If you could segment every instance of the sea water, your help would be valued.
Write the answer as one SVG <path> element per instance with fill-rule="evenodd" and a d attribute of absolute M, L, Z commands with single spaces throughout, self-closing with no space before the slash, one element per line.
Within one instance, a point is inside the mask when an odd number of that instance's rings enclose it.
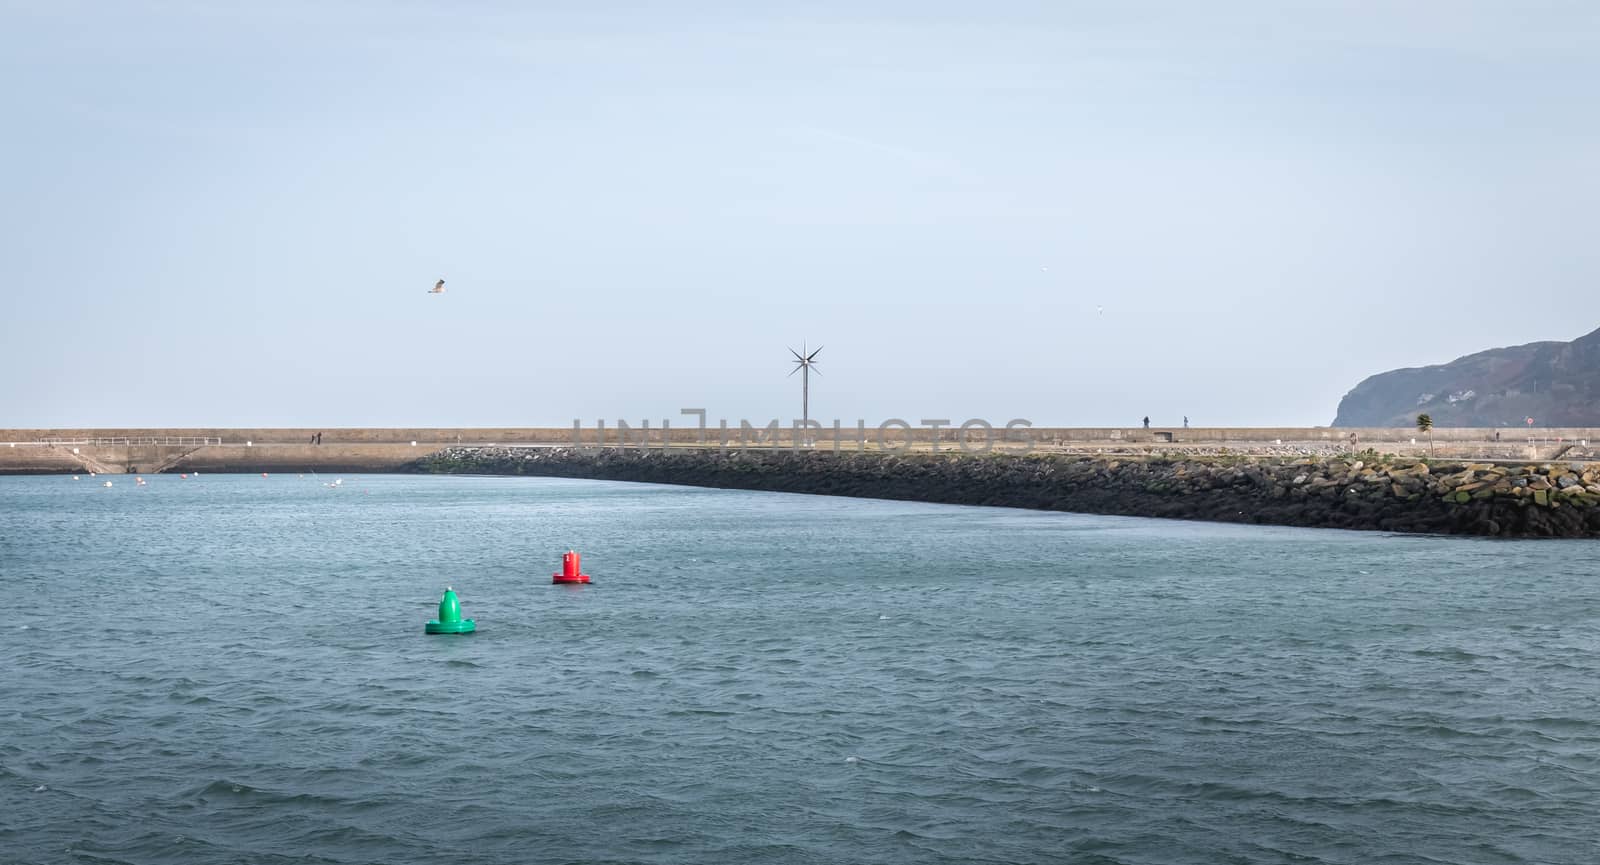
<path fill-rule="evenodd" d="M 370 476 L 271 475 L 71 481 L 67 476 L 0 478 L 0 863 L 650 862 L 655 863 L 1584 863 L 1600 857 L 1600 580 L 1595 543 L 1477 540 L 1240 526 L 554 479 Z M 423 635 L 447 584 L 479 627 L 472 637 Z M 566 550 L 581 551 L 592 586 L 550 586 Z"/>

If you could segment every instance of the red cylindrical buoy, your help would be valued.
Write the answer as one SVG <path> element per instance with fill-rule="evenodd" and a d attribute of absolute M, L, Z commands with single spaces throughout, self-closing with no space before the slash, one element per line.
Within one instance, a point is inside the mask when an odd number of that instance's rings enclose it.
<path fill-rule="evenodd" d="M 591 583 L 590 575 L 582 574 L 580 565 L 581 558 L 578 553 L 569 550 L 563 557 L 563 569 L 561 573 L 553 574 L 552 584 Z"/>

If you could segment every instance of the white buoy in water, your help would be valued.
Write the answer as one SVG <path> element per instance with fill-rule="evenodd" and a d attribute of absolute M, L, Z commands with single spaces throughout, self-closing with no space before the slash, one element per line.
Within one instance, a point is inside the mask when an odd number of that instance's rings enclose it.
<path fill-rule="evenodd" d="M 75 481 L 77 481 L 80 479 L 79 476 L 75 475 L 71 478 Z"/>
<path fill-rule="evenodd" d="M 108 488 L 113 486 L 113 481 L 108 480 L 103 483 L 103 486 Z"/>

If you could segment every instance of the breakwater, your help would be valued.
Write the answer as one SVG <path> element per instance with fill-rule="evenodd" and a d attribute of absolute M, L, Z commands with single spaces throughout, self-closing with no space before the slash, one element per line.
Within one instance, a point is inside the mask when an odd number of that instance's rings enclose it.
<path fill-rule="evenodd" d="M 307 471 L 395 471 L 424 455 L 452 446 L 593 447 L 756 448 L 793 450 L 798 446 L 794 429 L 773 424 L 759 428 L 670 428 L 664 418 L 659 426 L 560 428 L 188 428 L 0 429 L 0 474 L 104 472 L 108 473 Z M 1331 458 L 1365 449 L 1420 458 L 1431 454 L 1463 460 L 1594 460 L 1600 451 L 1600 430 L 1578 429 L 1501 430 L 1485 429 L 1434 430 L 1430 441 L 1407 429 L 1247 428 L 1142 429 L 1033 427 L 975 432 L 944 426 L 812 431 L 817 450 L 863 452 L 904 449 L 948 452 L 1194 458 L 1229 456 Z"/>
<path fill-rule="evenodd" d="M 1197 520 L 1349 529 L 1510 537 L 1600 538 L 1600 468 L 1584 463 L 1500 464 L 1390 459 L 1371 453 L 1362 458 L 1106 458 L 1059 454 L 967 455 L 760 451 L 449 447 L 414 462 L 411 471 L 568 477 Z"/>

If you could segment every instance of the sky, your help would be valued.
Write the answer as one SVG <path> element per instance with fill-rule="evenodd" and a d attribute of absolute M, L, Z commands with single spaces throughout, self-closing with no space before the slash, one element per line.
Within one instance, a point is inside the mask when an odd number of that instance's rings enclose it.
<path fill-rule="evenodd" d="M 1197 425 L 1325 426 L 1343 395 L 1369 374 L 1536 340 L 1569 340 L 1600 327 L 1600 110 L 1600 6 L 1590 2 L 1038 2 L 940 3 L 126 2 L 0 0 L 0 250 L 11 271 L 0 315 L 0 427 L 227 426 L 537 426 L 682 418 L 686 406 L 732 421 L 799 417 L 801 392 L 789 348 L 822 346 L 810 414 L 823 420 L 1027 419 L 1039 426 Z"/>

